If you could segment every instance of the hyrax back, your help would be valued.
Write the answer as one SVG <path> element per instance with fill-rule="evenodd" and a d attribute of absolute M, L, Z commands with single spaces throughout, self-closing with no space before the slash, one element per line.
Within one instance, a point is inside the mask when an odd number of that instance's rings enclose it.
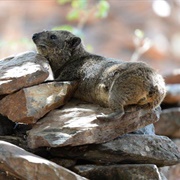
<path fill-rule="evenodd" d="M 74 96 L 79 99 L 94 103 L 99 104 L 105 107 L 109 107 L 115 112 L 109 115 L 99 115 L 98 119 L 119 119 L 124 113 L 124 107 L 132 105 L 144 106 L 150 109 L 157 107 L 162 101 L 165 95 L 165 85 L 162 76 L 156 73 L 156 71 L 151 68 L 146 64 L 142 62 L 125 62 L 88 53 L 84 48 L 81 42 L 81 39 L 67 31 L 45 31 L 32 36 L 39 52 L 46 57 L 49 61 L 56 78 L 59 80 L 79 80 L 79 86 Z"/>
<path fill-rule="evenodd" d="M 109 90 L 108 96 L 108 100 L 109 106 L 116 112 L 108 116 L 99 116 L 99 118 L 105 118 L 110 119 L 110 118 L 114 119 L 119 118 L 124 114 L 124 107 L 130 105 L 132 105 L 143 106 L 147 108 L 152 109 L 158 106 L 164 97 L 165 92 L 164 83 L 164 82 L 161 76 L 157 74 L 154 70 L 149 67 L 144 63 L 140 62 L 132 63 L 128 63 L 127 61 L 127 63 L 120 65 L 124 67 L 120 67 L 120 71 L 118 73 L 118 69 L 116 69 L 116 75 L 115 75 Z"/>

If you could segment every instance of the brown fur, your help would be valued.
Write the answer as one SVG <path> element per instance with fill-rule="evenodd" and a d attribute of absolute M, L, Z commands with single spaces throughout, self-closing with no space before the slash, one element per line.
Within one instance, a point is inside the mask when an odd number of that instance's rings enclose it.
<path fill-rule="evenodd" d="M 124 107 L 132 105 L 143 106 L 152 109 L 160 105 L 165 95 L 165 85 L 162 76 L 156 73 L 157 72 L 143 62 L 126 62 L 88 53 L 84 48 L 80 38 L 67 31 L 45 31 L 34 35 L 33 40 L 37 47 L 39 53 L 46 57 L 49 61 L 56 79 L 64 81 L 65 80 L 79 80 L 79 86 L 74 96 L 82 100 L 89 102 L 98 104 L 105 107 L 109 107 L 115 112 L 109 115 L 99 115 L 98 119 L 119 119 L 124 113 Z"/>

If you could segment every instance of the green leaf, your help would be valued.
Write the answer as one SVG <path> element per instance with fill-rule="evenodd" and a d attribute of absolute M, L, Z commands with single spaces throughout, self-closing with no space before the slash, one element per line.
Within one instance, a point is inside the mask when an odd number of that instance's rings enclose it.
<path fill-rule="evenodd" d="M 57 2 L 63 5 L 64 4 L 71 2 L 73 0 L 57 0 Z"/>
<path fill-rule="evenodd" d="M 81 37 L 82 39 L 84 35 L 82 31 L 79 29 L 69 25 L 61 25 L 63 26 L 58 26 L 51 29 L 54 30 L 64 30 L 69 31 L 75 35 Z"/>
<path fill-rule="evenodd" d="M 134 32 L 135 36 L 139 38 L 139 39 L 143 39 L 144 37 L 144 32 L 142 30 L 138 29 L 137 28 Z"/>
<path fill-rule="evenodd" d="M 72 26 L 68 25 L 61 25 L 63 26 L 58 26 L 51 29 L 54 30 L 64 30 L 72 32 L 74 31 L 74 28 Z"/>
<path fill-rule="evenodd" d="M 93 52 L 93 46 L 89 44 L 88 45 L 87 43 L 86 48 L 88 52 Z"/>
<path fill-rule="evenodd" d="M 80 13 L 81 12 L 77 9 L 73 9 L 68 13 L 67 18 L 69 21 L 70 21 L 79 19 Z"/>
<path fill-rule="evenodd" d="M 98 4 L 97 8 L 98 6 L 98 12 L 96 14 L 97 17 L 102 18 L 103 18 L 107 17 L 109 10 L 110 6 L 108 2 L 105 0 L 101 0 Z"/>
<path fill-rule="evenodd" d="M 71 4 L 72 7 L 78 9 L 83 9 L 87 7 L 87 0 L 73 0 Z"/>

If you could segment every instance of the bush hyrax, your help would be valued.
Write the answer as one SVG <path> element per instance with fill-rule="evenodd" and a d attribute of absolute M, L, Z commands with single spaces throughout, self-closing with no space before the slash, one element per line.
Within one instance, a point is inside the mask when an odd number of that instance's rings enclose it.
<path fill-rule="evenodd" d="M 146 64 L 142 62 L 125 62 L 89 53 L 85 49 L 80 38 L 67 31 L 42 31 L 44 32 L 37 33 L 33 35 L 33 41 L 35 42 L 38 52 L 47 58 L 52 68 L 54 75 L 57 80 L 65 81 L 78 80 L 79 84 L 78 88 L 73 97 L 75 97 L 85 101 L 98 104 L 102 106 L 111 108 L 114 112 L 114 113 L 107 115 L 97 115 L 98 119 L 119 119 L 124 113 L 124 107 L 129 105 L 142 106 L 152 109 L 160 105 L 165 95 L 165 85 L 162 76 Z"/>

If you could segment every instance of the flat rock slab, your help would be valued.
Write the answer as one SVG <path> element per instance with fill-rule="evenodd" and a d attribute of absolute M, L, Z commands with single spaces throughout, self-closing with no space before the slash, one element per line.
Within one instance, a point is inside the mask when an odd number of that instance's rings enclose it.
<path fill-rule="evenodd" d="M 146 111 L 142 109 L 132 112 L 128 112 L 120 119 L 116 121 L 106 121 L 96 119 L 96 115 L 101 113 L 109 113 L 110 109 L 101 107 L 97 105 L 86 103 L 76 100 L 72 100 L 61 109 L 52 111 L 35 125 L 32 130 L 29 131 L 28 140 L 28 144 L 30 148 L 36 148 L 45 146 L 48 147 L 76 146 L 86 144 L 90 144 L 95 143 L 97 144 L 109 141 L 123 134 L 134 131 L 138 129 L 154 122 L 158 119 L 159 112 L 152 110 Z"/>
<path fill-rule="evenodd" d="M 180 108 L 171 108 L 163 110 L 160 116 L 160 117 L 159 121 L 154 124 L 155 126 L 155 128 L 156 134 L 163 135 L 173 138 L 180 138 Z"/>
<path fill-rule="evenodd" d="M 180 180 L 180 162 L 179 164 L 169 167 L 168 166 L 160 168 L 160 170 L 167 178 L 167 180 Z M 179 152 L 180 150 L 180 138 L 176 138 L 178 139 L 173 139 L 173 142 L 178 146 Z"/>
<path fill-rule="evenodd" d="M 68 81 L 66 82 L 55 82 L 45 83 L 26 88 L 24 88 L 15 93 L 8 95 L 1 100 L 0 103 L 0 113 L 5 116 L 6 116 L 11 120 L 15 122 L 19 122 L 29 124 L 35 123 L 36 121 L 42 117 L 48 112 L 60 106 L 64 105 L 71 96 L 75 90 L 77 86 L 77 82 L 72 82 Z"/>
<path fill-rule="evenodd" d="M 49 71 L 50 67 L 47 60 L 42 56 L 34 52 L 24 52 L 26 53 L 19 54 L 16 56 L 4 59 L 0 61 L 0 95 L 3 94 L 9 94 L 18 90 L 24 87 L 27 87 L 38 84 L 44 81 L 48 78 L 49 74 Z"/>
<path fill-rule="evenodd" d="M 23 180 L 25 179 L 32 180 L 38 179 L 39 180 L 47 180 L 51 179 L 56 180 L 64 179 L 71 180 L 84 180 L 87 178 L 84 178 L 67 169 L 64 168 L 52 162 L 35 155 L 26 151 L 25 150 L 14 145 L 4 141 L 0 141 L 0 169 L 14 176 Z"/>
<path fill-rule="evenodd" d="M 161 180 L 161 178 L 160 174 L 156 165 L 150 164 L 136 165 L 127 164 L 123 165 L 115 165 L 105 166 L 87 165 L 75 166 L 74 171 L 79 174 L 91 180 Z"/>
<path fill-rule="evenodd" d="M 106 164 L 106 165 L 118 163 L 145 164 L 155 164 L 158 166 L 169 166 L 174 165 L 180 163 L 180 153 L 177 147 L 174 142 L 167 137 L 163 136 L 151 135 L 144 135 L 128 134 L 120 137 L 112 141 L 103 144 L 95 145 L 79 146 L 75 147 L 53 148 L 50 149 L 50 153 L 54 156 L 64 157 L 69 158 L 74 158 L 80 160 L 85 160 L 99 164 Z"/>

